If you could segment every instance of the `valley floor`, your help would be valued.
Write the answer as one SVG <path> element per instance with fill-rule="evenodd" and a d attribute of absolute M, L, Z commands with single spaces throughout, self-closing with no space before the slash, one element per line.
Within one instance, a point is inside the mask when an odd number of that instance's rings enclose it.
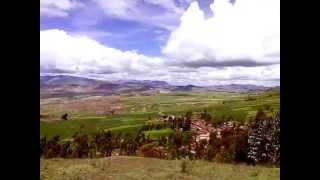
<path fill-rule="evenodd" d="M 142 180 L 140 179 L 152 180 L 157 179 L 162 180 L 167 179 L 204 180 L 208 179 L 221 180 L 275 180 L 280 179 L 280 169 L 276 168 L 257 166 L 250 166 L 239 164 L 238 165 L 217 163 L 197 160 L 198 161 L 188 161 L 186 168 L 186 172 L 181 172 L 183 160 L 164 160 L 151 158 L 119 156 L 112 156 L 112 157 L 96 159 L 40 159 L 40 174 L 42 180 L 64 180 L 62 179 L 71 180 L 109 180 Z"/>

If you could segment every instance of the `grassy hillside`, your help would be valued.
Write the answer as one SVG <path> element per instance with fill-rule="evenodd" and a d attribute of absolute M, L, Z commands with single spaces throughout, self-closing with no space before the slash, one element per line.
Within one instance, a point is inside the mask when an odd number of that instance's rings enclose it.
<path fill-rule="evenodd" d="M 149 158 L 136 157 L 114 156 L 115 157 L 96 159 L 41 159 L 40 163 L 41 165 L 40 172 L 42 180 L 74 180 L 78 179 L 111 180 L 140 180 L 142 179 L 149 180 L 181 179 L 204 180 L 208 179 L 231 180 L 275 180 L 280 179 L 280 169 L 278 168 L 255 166 L 224 164 L 220 164 L 203 161 L 188 161 L 186 168 L 186 172 L 182 172 L 182 160 L 164 160 Z"/>
<path fill-rule="evenodd" d="M 271 108 L 275 111 L 279 111 L 280 101 L 280 96 L 279 92 L 272 91 L 256 94 L 239 93 L 221 92 L 192 92 L 146 95 L 137 95 L 129 96 L 123 95 L 119 97 L 83 97 L 67 98 L 41 99 L 41 113 L 47 114 L 58 119 L 62 114 L 67 112 L 70 116 L 69 121 L 40 121 L 40 136 L 47 136 L 51 137 L 55 135 L 59 135 L 63 138 L 68 138 L 78 130 L 81 125 L 85 126 L 84 130 L 88 133 L 96 132 L 98 128 L 108 129 L 115 132 L 121 132 L 136 133 L 139 129 L 149 118 L 158 118 L 159 112 L 171 114 L 181 114 L 190 111 L 200 111 L 207 110 L 212 116 L 215 122 L 225 120 L 231 117 L 235 120 L 242 121 L 249 121 L 255 114 L 258 108 Z M 107 115 L 101 114 L 101 111 L 114 107 L 121 108 L 113 115 Z"/>

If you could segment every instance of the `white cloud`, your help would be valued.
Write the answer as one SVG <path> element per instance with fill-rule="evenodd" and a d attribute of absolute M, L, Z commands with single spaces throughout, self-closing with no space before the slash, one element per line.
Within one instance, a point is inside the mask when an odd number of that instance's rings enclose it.
<path fill-rule="evenodd" d="M 185 85 L 189 84 L 205 86 L 209 85 L 238 83 L 239 84 L 253 84 L 269 86 L 279 85 L 280 69 L 280 64 L 254 67 L 205 67 L 195 68 L 191 67 L 171 66 L 165 63 L 167 60 L 160 57 L 149 57 L 133 51 L 123 51 L 109 47 L 83 35 L 74 34 L 68 33 L 62 30 L 54 29 L 40 31 L 40 71 L 43 73 L 63 73 L 76 74 L 84 76 L 104 79 L 109 80 L 133 79 L 140 80 L 161 80 L 166 81 L 172 84 L 181 85 Z"/>
<path fill-rule="evenodd" d="M 149 57 L 134 51 L 124 51 L 104 45 L 93 39 L 110 36 L 110 33 L 103 31 L 79 31 L 75 33 L 69 33 L 62 30 L 55 29 L 40 31 L 40 69 L 42 73 L 68 73 L 110 80 L 123 79 L 150 80 L 163 80 L 172 84 L 181 85 L 193 84 L 202 86 L 220 84 L 252 84 L 270 86 L 279 85 L 280 75 L 280 49 L 279 2 L 275 0 L 237 0 L 234 6 L 227 0 L 217 0 L 210 6 L 215 16 L 207 18 L 196 2 L 191 3 L 187 11 L 183 13 L 183 7 L 175 4 L 173 0 L 143 0 L 145 7 L 141 7 L 141 0 L 124 0 L 110 1 L 94 0 L 100 5 L 106 15 L 156 26 L 171 30 L 176 28 L 178 19 L 182 14 L 180 26 L 171 33 L 170 37 L 163 49 L 164 57 Z M 41 16 L 68 16 L 69 11 L 83 5 L 77 1 L 65 0 L 40 0 L 41 7 L 40 12 Z M 157 29 L 158 41 L 165 41 L 166 38 L 164 32 Z M 153 6 L 161 7 L 163 14 L 153 10 Z M 190 0 L 180 0 L 180 3 L 186 5 Z"/>
<path fill-rule="evenodd" d="M 171 30 L 175 29 L 179 22 L 179 18 L 184 11 L 184 7 L 177 6 L 174 0 L 118 0 L 112 1 L 98 0 L 94 0 L 103 10 L 106 15 L 117 18 L 122 19 L 139 22 L 139 23 L 144 24 L 151 25 L 157 27 L 163 28 L 171 31 Z"/>
<path fill-rule="evenodd" d="M 68 12 L 73 9 L 79 7 L 81 7 L 83 4 L 76 0 L 40 0 L 40 16 L 57 17 L 64 17 L 68 16 Z"/>
<path fill-rule="evenodd" d="M 269 65 L 271 66 L 257 67 L 236 67 L 218 68 L 206 67 L 194 69 L 190 69 L 188 68 L 184 69 L 173 67 L 151 68 L 143 73 L 135 74 L 129 71 L 117 72 L 110 74 L 84 73 L 72 73 L 72 75 L 75 75 L 104 80 L 110 80 L 108 81 L 119 80 L 162 80 L 174 85 L 189 85 L 189 84 L 201 86 L 221 85 L 234 84 L 251 84 L 267 86 L 276 86 L 280 85 L 279 82 L 280 65 Z"/>
<path fill-rule="evenodd" d="M 280 64 L 280 4 L 279 0 L 237 0 L 234 5 L 228 0 L 215 0 L 210 7 L 215 15 L 206 19 L 204 13 L 199 7 L 198 2 L 192 2 L 188 9 L 182 16 L 180 25 L 171 35 L 166 45 L 163 49 L 163 53 L 169 58 L 171 64 L 195 67 L 210 66 L 214 67 L 219 66 L 250 66 Z"/>
<path fill-rule="evenodd" d="M 123 51 L 105 46 L 96 41 L 85 36 L 73 35 L 62 30 L 52 29 L 48 30 L 40 31 L 40 66 L 42 72 L 52 72 L 56 71 L 78 73 L 107 73 L 105 74 L 127 71 L 133 73 L 139 73 L 156 66 L 161 65 L 161 60 L 158 58 L 152 58 L 130 51 Z"/>

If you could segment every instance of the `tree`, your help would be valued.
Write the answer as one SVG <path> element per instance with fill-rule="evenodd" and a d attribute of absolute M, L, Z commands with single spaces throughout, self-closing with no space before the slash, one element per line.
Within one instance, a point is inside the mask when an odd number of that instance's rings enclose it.
<path fill-rule="evenodd" d="M 258 109 L 257 113 L 256 114 L 255 120 L 259 120 L 257 121 L 262 120 L 263 120 L 267 118 L 267 116 L 265 112 L 261 109 Z"/>
<path fill-rule="evenodd" d="M 271 132 L 271 145 L 272 149 L 271 154 L 271 159 L 272 163 L 280 164 L 280 113 L 275 113 L 273 117 L 274 120 L 272 125 Z"/>
<path fill-rule="evenodd" d="M 63 120 L 68 120 L 68 113 L 66 113 L 62 115 L 61 118 Z"/>
<path fill-rule="evenodd" d="M 110 110 L 110 114 L 111 112 L 112 116 L 115 112 L 115 110 Z"/>
<path fill-rule="evenodd" d="M 279 114 L 276 114 L 272 119 L 268 119 L 256 118 L 255 122 L 251 125 L 249 132 L 248 142 L 249 146 L 248 158 L 255 164 L 256 163 L 266 163 L 270 162 L 275 163 L 279 163 L 280 157 L 280 118 Z"/>
<path fill-rule="evenodd" d="M 214 133 L 210 133 L 210 136 L 208 144 L 208 149 L 207 158 L 208 160 L 212 160 L 216 155 L 217 154 L 219 149 L 221 145 L 221 140 L 217 138 L 216 134 Z"/>
<path fill-rule="evenodd" d="M 192 112 L 190 111 L 188 111 L 185 115 L 186 118 L 189 119 L 187 118 L 191 119 L 192 115 Z"/>
<path fill-rule="evenodd" d="M 60 136 L 56 135 L 58 136 L 55 136 L 46 143 L 46 146 L 45 157 L 48 158 L 58 157 L 60 153 L 61 147 L 59 143 L 60 137 Z"/>
<path fill-rule="evenodd" d="M 235 158 L 235 162 L 248 162 L 248 160 L 247 155 L 249 150 L 248 137 L 248 132 L 244 130 L 242 130 L 237 134 L 236 139 L 236 145 Z"/>
<path fill-rule="evenodd" d="M 69 141 L 64 142 L 61 146 L 60 157 L 65 158 L 69 157 L 72 153 L 71 144 L 71 142 Z"/>
<path fill-rule="evenodd" d="M 190 131 L 191 129 L 191 118 L 186 118 L 183 124 L 183 131 Z"/>
<path fill-rule="evenodd" d="M 82 132 L 82 130 L 84 127 L 85 126 L 81 126 L 80 129 L 80 131 L 76 132 L 73 136 L 73 141 L 72 143 L 74 148 L 73 152 L 73 156 L 79 158 L 83 158 L 88 157 L 89 150 L 89 146 L 88 139 L 89 141 L 88 135 Z"/>
<path fill-rule="evenodd" d="M 212 120 L 212 116 L 206 111 L 208 110 L 203 110 L 205 111 L 200 114 L 200 118 L 206 121 L 206 122 L 210 122 Z"/>
<path fill-rule="evenodd" d="M 91 158 L 95 158 L 96 156 L 97 146 L 94 140 L 90 142 L 89 149 L 89 157 Z"/>
<path fill-rule="evenodd" d="M 45 153 L 47 148 L 46 149 L 47 144 L 47 140 L 46 136 L 45 136 L 41 138 L 40 141 L 40 157 Z"/>
<path fill-rule="evenodd" d="M 201 159 L 206 157 L 207 153 L 207 147 L 208 143 L 206 139 L 202 139 L 204 140 L 200 140 L 200 142 L 196 144 L 196 149 L 195 147 L 196 154 L 196 158 L 197 158 Z"/>
<path fill-rule="evenodd" d="M 94 138 L 94 142 L 97 148 L 97 152 L 98 150 L 104 156 L 111 156 L 113 146 L 112 145 L 112 136 L 110 131 L 105 132 L 103 129 L 100 129 L 97 134 L 96 134 Z"/>

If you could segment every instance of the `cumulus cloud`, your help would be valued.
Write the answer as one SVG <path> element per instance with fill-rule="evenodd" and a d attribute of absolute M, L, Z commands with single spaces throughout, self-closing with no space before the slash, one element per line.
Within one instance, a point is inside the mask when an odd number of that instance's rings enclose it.
<path fill-rule="evenodd" d="M 262 66 L 276 64 L 280 64 L 280 2 L 277 0 L 238 0 L 232 3 L 228 0 L 216 0 L 210 6 L 214 15 L 206 19 L 203 11 L 199 7 L 198 2 L 192 2 L 186 12 L 182 15 L 180 25 L 176 30 L 171 33 L 170 37 L 162 51 L 170 60 L 170 64 L 183 66 L 196 67 L 210 66 L 211 67 L 244 66 Z"/>
<path fill-rule="evenodd" d="M 40 31 L 40 71 L 43 73 L 75 74 L 94 78 L 98 78 L 108 80 L 119 80 L 123 79 L 142 80 L 162 80 L 177 85 L 185 85 L 190 84 L 204 86 L 208 85 L 238 83 L 239 84 L 253 84 L 269 86 L 279 85 L 280 69 L 280 64 L 255 67 L 198 67 L 200 68 L 188 67 L 170 66 L 164 62 L 169 61 L 159 57 L 150 57 L 131 51 L 123 51 L 109 47 L 85 36 L 69 33 L 62 30 L 54 29 Z"/>
<path fill-rule="evenodd" d="M 84 32 L 72 33 L 57 29 L 40 30 L 40 73 L 49 73 L 68 74 L 108 80 L 162 80 L 175 85 L 186 85 L 190 84 L 202 86 L 225 84 L 252 84 L 268 86 L 279 85 L 280 77 L 280 65 L 279 2 L 275 0 L 238 0 L 231 4 L 229 0 L 215 0 L 210 7 L 213 12 L 214 16 L 206 18 L 204 13 L 199 7 L 198 2 L 192 2 L 188 9 L 183 13 L 181 8 L 171 0 L 161 1 L 143 1 L 150 6 L 155 6 L 166 9 L 167 14 L 151 16 L 157 12 L 149 12 L 152 8 L 145 8 L 140 12 L 138 0 L 101 1 L 95 0 L 102 5 L 104 12 L 110 16 L 147 23 L 157 23 L 169 30 L 174 24 L 174 16 L 181 14 L 180 25 L 171 33 L 169 38 L 162 50 L 164 56 L 158 57 L 150 57 L 134 51 L 125 51 L 113 48 L 103 44 L 96 40 L 102 37 L 113 35 L 107 32 L 96 33 Z M 58 3 L 59 5 L 45 5 L 49 7 L 55 7 L 53 11 L 46 14 L 64 16 L 74 7 L 71 0 L 52 1 L 46 0 L 47 4 L 53 4 Z M 159 41 L 165 41 L 160 36 L 164 33 L 159 30 L 154 33 L 159 34 Z M 182 4 L 190 0 L 180 0 Z M 60 2 L 70 2 L 69 6 Z"/>
<path fill-rule="evenodd" d="M 40 68 L 41 72 L 54 72 L 59 71 L 59 72 L 82 73 L 102 73 L 107 74 L 127 71 L 133 73 L 142 73 L 146 70 L 160 65 L 162 61 L 158 58 L 154 58 L 145 56 L 132 51 L 123 51 L 105 46 L 96 41 L 85 36 L 71 34 L 62 30 L 54 29 L 49 30 L 40 31 Z"/>
<path fill-rule="evenodd" d="M 64 17 L 68 16 L 68 12 L 73 9 L 79 7 L 81 7 L 83 4 L 80 2 L 76 0 L 40 0 L 40 16 L 57 17 Z"/>

